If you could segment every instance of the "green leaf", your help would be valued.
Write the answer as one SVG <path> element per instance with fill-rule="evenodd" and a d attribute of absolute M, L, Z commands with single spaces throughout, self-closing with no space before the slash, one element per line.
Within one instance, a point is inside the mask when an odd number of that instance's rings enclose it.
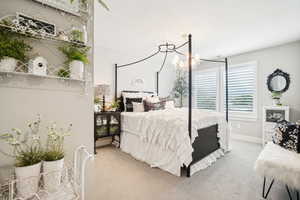
<path fill-rule="evenodd" d="M 97 1 L 108 11 L 110 10 L 106 3 L 104 1 L 100 0 Z"/>

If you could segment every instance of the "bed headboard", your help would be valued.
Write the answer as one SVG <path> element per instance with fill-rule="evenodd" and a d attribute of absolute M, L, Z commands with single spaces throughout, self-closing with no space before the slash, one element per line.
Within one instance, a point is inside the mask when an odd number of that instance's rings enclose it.
<path fill-rule="evenodd" d="M 155 92 L 147 91 L 139 91 L 127 90 L 123 90 L 122 92 L 121 90 L 121 95 L 118 99 L 120 102 L 120 106 L 119 111 L 123 112 L 125 110 L 124 103 L 124 99 L 122 95 L 123 92 L 130 93 L 139 93 L 154 94 L 152 95 L 156 94 Z"/>

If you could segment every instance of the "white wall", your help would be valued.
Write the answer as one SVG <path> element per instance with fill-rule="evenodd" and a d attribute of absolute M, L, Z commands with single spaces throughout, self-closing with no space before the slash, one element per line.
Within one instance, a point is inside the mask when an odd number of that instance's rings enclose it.
<path fill-rule="evenodd" d="M 92 78 L 85 91 L 83 84 L 77 82 L 69 81 L 64 82 L 53 79 L 17 76 L 11 77 L 4 77 L 0 81 L 0 133 L 9 130 L 14 127 L 25 130 L 28 121 L 34 119 L 38 113 L 42 115 L 43 126 L 42 130 L 44 130 L 46 124 L 52 121 L 56 121 L 60 127 L 66 126 L 70 123 L 73 123 L 73 132 L 66 142 L 66 150 L 69 159 L 74 148 L 82 144 L 88 147 L 89 151 L 93 152 L 93 101 Z M 56 24 L 61 28 L 69 29 L 73 24 L 78 25 L 78 17 L 67 17 L 56 10 L 28 0 L 11 0 L 9 1 L 1 1 L 0 12 L 1 17 L 8 14 L 15 14 L 15 12 L 21 12 L 28 15 L 47 20 Z M 40 41 L 36 41 L 32 44 L 34 47 L 34 52 L 46 57 L 50 64 L 63 63 L 62 54 L 57 49 L 58 43 Z M 8 164 L 12 164 L 12 160 L 0 154 L 0 167 Z M 92 76 L 93 65 L 93 58 L 91 55 L 89 65 L 87 69 Z M 0 142 L 0 148 L 5 151 L 9 148 Z M 93 31 L 91 31 L 89 44 L 92 46 Z M 89 30 L 92 30 L 92 22 L 89 26 Z M 45 131 L 40 133 L 45 136 Z"/>

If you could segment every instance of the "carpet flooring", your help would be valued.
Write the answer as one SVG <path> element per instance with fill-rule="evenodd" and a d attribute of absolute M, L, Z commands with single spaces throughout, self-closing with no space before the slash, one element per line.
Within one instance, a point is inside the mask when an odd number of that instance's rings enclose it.
<path fill-rule="evenodd" d="M 254 163 L 262 148 L 261 145 L 237 141 L 232 141 L 232 148 L 231 152 L 207 169 L 194 174 L 191 178 L 174 176 L 157 168 L 151 168 L 146 164 L 136 160 L 129 155 L 115 148 L 111 147 L 99 148 L 95 161 L 88 166 L 86 190 L 87 194 L 87 200 L 258 200 L 262 199 L 261 195 L 263 179 L 255 174 L 253 169 Z M 268 200 L 282 200 L 289 199 L 283 184 L 275 181 L 274 185 L 269 196 Z"/>

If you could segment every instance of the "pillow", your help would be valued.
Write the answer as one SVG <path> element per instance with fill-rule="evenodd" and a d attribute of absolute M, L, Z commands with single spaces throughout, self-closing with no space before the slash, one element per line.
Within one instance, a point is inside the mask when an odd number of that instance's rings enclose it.
<path fill-rule="evenodd" d="M 144 108 L 144 104 L 142 103 L 132 102 L 133 108 L 133 112 L 144 112 L 145 111 Z"/>
<path fill-rule="evenodd" d="M 174 101 L 166 101 L 165 104 L 165 109 L 171 109 L 175 108 L 175 106 Z"/>
<path fill-rule="evenodd" d="M 279 145 L 286 149 L 299 153 L 300 153 L 300 126 L 294 123 L 289 122 L 285 120 L 282 121 L 277 123 L 273 137 L 273 141 L 274 143 Z"/>
<path fill-rule="evenodd" d="M 156 110 L 161 110 L 165 109 L 165 103 L 167 102 L 161 102 L 161 101 L 156 103 L 152 103 L 145 101 L 144 102 L 144 109 L 145 111 Z"/>
<path fill-rule="evenodd" d="M 146 102 L 151 103 L 156 103 L 160 102 L 160 100 L 158 96 L 157 96 L 151 95 L 153 96 L 147 96 L 145 99 Z"/>
<path fill-rule="evenodd" d="M 126 98 L 126 102 L 125 109 L 126 112 L 133 112 L 133 104 L 131 103 L 135 102 L 142 103 L 143 99 L 141 98 Z"/>

